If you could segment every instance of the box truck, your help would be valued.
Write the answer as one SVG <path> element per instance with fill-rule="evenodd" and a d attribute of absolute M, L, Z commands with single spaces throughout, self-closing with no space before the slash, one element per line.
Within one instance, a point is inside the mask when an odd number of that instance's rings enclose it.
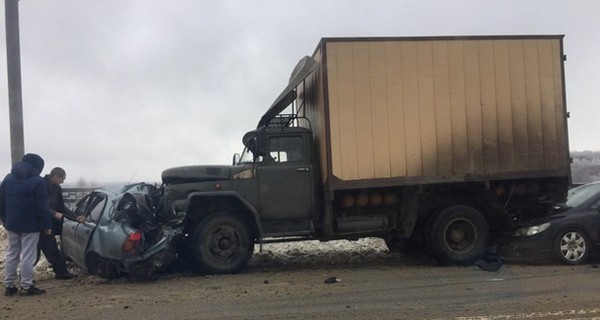
<path fill-rule="evenodd" d="M 239 271 L 251 257 L 255 244 L 283 241 L 354 239 L 365 237 L 383 237 L 390 250 L 425 250 L 442 264 L 470 264 L 482 257 L 496 238 L 510 228 L 515 218 L 543 213 L 554 203 L 563 201 L 570 181 L 570 167 L 564 75 L 563 35 L 537 36 L 388 37 L 366 38 L 322 38 L 312 55 L 304 57 L 293 70 L 287 86 L 248 133 L 243 136 L 244 152 L 234 155 L 232 166 L 199 165 L 171 168 L 163 172 L 163 215 L 182 218 L 186 237 L 184 242 L 201 268 L 211 273 L 227 273 Z"/>

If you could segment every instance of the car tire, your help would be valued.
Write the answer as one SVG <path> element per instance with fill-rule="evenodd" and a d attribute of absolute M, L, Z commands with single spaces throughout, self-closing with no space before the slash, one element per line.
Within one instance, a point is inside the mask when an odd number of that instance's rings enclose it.
<path fill-rule="evenodd" d="M 253 253 L 254 247 L 254 241 L 249 229 L 242 219 L 235 215 L 230 213 L 215 213 L 202 220 L 195 230 L 192 242 L 194 258 L 198 266 L 205 272 L 218 274 L 231 273 L 235 273 L 241 269 L 246 265 Z"/>
<path fill-rule="evenodd" d="M 119 277 L 119 272 L 118 268 L 114 265 L 107 259 L 101 257 L 95 253 L 91 253 L 88 259 L 88 272 L 92 275 L 107 279 L 113 279 Z"/>
<path fill-rule="evenodd" d="M 426 235 L 431 252 L 434 257 L 440 264 L 447 265 L 469 265 L 473 263 L 484 255 L 488 248 L 490 236 L 489 227 L 482 213 L 472 207 L 463 205 L 457 205 L 446 208 L 433 217 L 432 223 Z"/>
<path fill-rule="evenodd" d="M 589 258 L 590 252 L 590 244 L 589 237 L 583 232 L 575 228 L 571 228 L 560 232 L 554 242 L 554 256 L 560 261 L 566 264 L 573 265 L 584 263 Z"/>

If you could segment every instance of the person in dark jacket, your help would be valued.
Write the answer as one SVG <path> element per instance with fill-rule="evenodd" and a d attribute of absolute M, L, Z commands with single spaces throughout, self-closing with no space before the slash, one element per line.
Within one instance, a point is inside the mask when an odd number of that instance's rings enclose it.
<path fill-rule="evenodd" d="M 10 297 L 18 292 L 15 283 L 18 277 L 17 268 L 21 264 L 20 295 L 36 295 L 45 293 L 45 290 L 33 287 L 34 267 L 37 257 L 37 249 L 40 233 L 51 234 L 52 217 L 48 209 L 49 207 L 47 188 L 40 174 L 44 165 L 44 161 L 39 155 L 29 153 L 24 156 L 21 161 L 15 164 L 10 172 L 4 179 L 0 185 L 0 218 L 8 234 L 8 246 L 4 263 L 5 267 L 4 283 L 6 288 L 5 295 Z"/>
<path fill-rule="evenodd" d="M 60 184 L 64 182 L 66 175 L 65 170 L 59 167 L 54 167 L 49 174 L 44 176 L 45 181 L 49 198 L 49 209 L 53 218 L 52 223 L 52 233 L 48 235 L 44 234 L 40 236 L 39 247 L 48 261 L 51 265 L 55 274 L 55 278 L 60 280 L 67 279 L 71 279 L 77 276 L 68 271 L 66 262 L 57 245 L 56 236 L 62 234 L 62 227 L 65 214 L 74 216 L 73 212 L 65 206 Z"/>

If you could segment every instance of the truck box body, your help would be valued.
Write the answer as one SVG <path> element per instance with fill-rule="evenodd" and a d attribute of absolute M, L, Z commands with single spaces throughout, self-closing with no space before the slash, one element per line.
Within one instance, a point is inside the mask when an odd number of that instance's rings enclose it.
<path fill-rule="evenodd" d="M 328 185 L 329 190 L 359 187 L 367 182 L 370 186 L 446 182 L 481 181 L 512 178 L 570 176 L 566 117 L 562 36 L 514 36 L 504 37 L 368 38 L 323 38 L 312 56 L 321 67 L 308 78 L 304 87 L 298 88 L 298 112 L 309 118 L 319 152 L 322 182 Z"/>

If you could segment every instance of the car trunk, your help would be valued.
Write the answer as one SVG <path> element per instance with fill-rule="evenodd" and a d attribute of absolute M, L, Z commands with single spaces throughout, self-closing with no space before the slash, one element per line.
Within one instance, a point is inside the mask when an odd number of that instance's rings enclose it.
<path fill-rule="evenodd" d="M 130 228 L 142 232 L 143 236 L 143 252 L 151 247 L 162 238 L 162 226 L 154 213 L 155 203 L 151 195 L 144 193 L 124 193 L 118 202 L 115 212 L 114 220 L 123 223 L 123 228 Z"/>

